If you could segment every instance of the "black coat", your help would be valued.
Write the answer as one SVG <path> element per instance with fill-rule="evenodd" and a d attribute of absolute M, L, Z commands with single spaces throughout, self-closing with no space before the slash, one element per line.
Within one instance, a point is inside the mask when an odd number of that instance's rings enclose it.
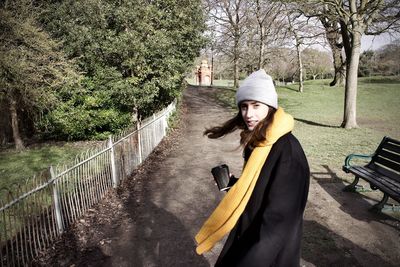
<path fill-rule="evenodd" d="M 219 267 L 224 266 L 228 267 L 237 266 L 249 267 L 256 266 L 300 266 L 300 246 L 302 233 L 303 215 L 307 199 L 309 186 L 309 167 L 302 148 L 297 139 L 290 133 L 283 136 L 274 144 L 262 169 L 252 194 L 246 207 L 235 226 L 230 233 L 215 266 Z"/>

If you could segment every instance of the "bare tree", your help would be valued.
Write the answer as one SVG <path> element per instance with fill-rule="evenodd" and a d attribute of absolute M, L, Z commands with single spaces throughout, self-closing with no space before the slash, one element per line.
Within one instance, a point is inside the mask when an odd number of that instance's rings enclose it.
<path fill-rule="evenodd" d="M 297 58 L 298 68 L 299 87 L 298 91 L 300 92 L 304 92 L 303 77 L 303 66 L 301 54 L 301 47 L 303 43 L 303 38 L 301 38 L 300 33 L 299 35 L 298 29 L 295 28 L 294 21 L 301 15 L 299 14 L 291 14 L 287 13 L 287 18 L 289 30 L 293 35 L 294 38 Z"/>
<path fill-rule="evenodd" d="M 361 48 L 361 38 L 363 34 L 374 35 L 389 31 L 399 31 L 400 9 L 400 0 L 305 0 L 299 0 L 297 1 L 304 11 L 314 16 L 324 17 L 330 22 L 333 30 L 340 33 L 344 50 L 346 67 L 345 98 L 343 121 L 341 126 L 345 128 L 354 128 L 358 127 L 356 119 L 357 78 Z"/>
<path fill-rule="evenodd" d="M 245 0 L 225 0 L 221 1 L 217 0 L 207 0 L 206 5 L 210 19 L 215 23 L 215 30 L 218 35 L 219 47 L 220 51 L 228 55 L 232 58 L 233 64 L 234 87 L 238 87 L 239 73 L 239 62 L 241 51 L 240 49 L 242 37 L 246 30 L 246 25 L 248 18 L 247 11 L 248 13 L 248 2 Z"/>
<path fill-rule="evenodd" d="M 265 0 L 256 0 L 251 8 L 254 10 L 255 18 L 257 26 L 258 34 L 258 54 L 257 65 L 258 69 L 264 68 L 266 52 L 265 51 L 267 43 L 272 43 L 279 38 L 279 33 L 280 27 L 277 26 L 282 23 L 283 17 L 279 15 L 282 7 L 282 3 Z"/>
<path fill-rule="evenodd" d="M 297 10 L 292 4 L 285 4 L 285 9 L 287 20 L 287 26 L 288 30 L 292 36 L 294 45 L 296 52 L 298 72 L 299 86 L 298 92 L 303 92 L 304 88 L 303 81 L 303 65 L 302 58 L 301 54 L 304 47 L 310 46 L 319 42 L 319 40 L 323 34 L 319 28 L 315 19 L 313 18 L 308 18 L 304 17 L 302 13 Z"/>
<path fill-rule="evenodd" d="M 314 81 L 317 77 L 324 78 L 327 74 L 331 74 L 331 72 L 333 65 L 332 65 L 330 53 L 311 48 L 307 48 L 303 50 L 302 55 L 303 57 L 305 77 L 311 76 Z"/>
<path fill-rule="evenodd" d="M 339 21 L 338 22 L 336 16 L 329 15 L 335 13 L 332 6 L 322 3 L 324 0 L 312 0 L 308 1 L 297 0 L 293 1 L 298 5 L 292 9 L 299 11 L 306 17 L 311 18 L 315 17 L 318 18 L 324 28 L 326 39 L 330 48 L 332 52 L 333 61 L 334 67 L 334 78 L 330 85 L 331 86 L 340 85 L 344 85 L 346 64 L 344 55 L 342 53 L 343 48 L 343 44 Z"/>
<path fill-rule="evenodd" d="M 327 16 L 321 15 L 319 18 L 321 22 L 325 29 L 326 34 L 326 38 L 332 52 L 334 71 L 334 76 L 333 80 L 330 84 L 330 86 L 343 85 L 345 84 L 345 77 L 346 63 L 344 58 L 342 54 L 343 47 L 342 36 L 340 30 L 340 26 L 336 20 L 332 20 L 331 18 Z M 327 8 L 327 6 L 324 7 Z"/>
<path fill-rule="evenodd" d="M 389 0 L 385 1 L 381 0 L 365 0 L 359 1 L 355 0 L 351 0 L 344 2 L 326 0 L 324 1 L 336 11 L 337 18 L 340 24 L 341 31 L 346 57 L 346 73 L 345 96 L 344 114 L 343 118 L 342 127 L 347 128 L 353 128 L 358 127 L 356 119 L 356 104 L 358 79 L 358 71 L 361 48 L 361 38 L 364 33 L 373 33 L 377 34 L 383 32 L 393 26 L 399 18 L 399 0 Z"/>
<path fill-rule="evenodd" d="M 269 70 L 272 76 L 280 81 L 284 82 L 289 79 L 293 82 L 293 78 L 296 74 L 297 70 L 296 64 L 293 62 L 295 57 L 295 53 L 292 49 L 281 47 L 283 48 L 273 48 L 271 52 L 277 60 L 267 62 L 266 66 Z"/>

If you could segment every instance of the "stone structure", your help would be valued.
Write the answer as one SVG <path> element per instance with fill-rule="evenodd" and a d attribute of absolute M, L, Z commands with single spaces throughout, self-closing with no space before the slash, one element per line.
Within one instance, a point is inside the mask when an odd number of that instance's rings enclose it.
<path fill-rule="evenodd" d="M 202 86 L 209 86 L 211 85 L 212 73 L 212 66 L 209 66 L 207 60 L 202 60 L 200 66 L 197 66 L 195 75 L 196 77 L 196 84 Z"/>

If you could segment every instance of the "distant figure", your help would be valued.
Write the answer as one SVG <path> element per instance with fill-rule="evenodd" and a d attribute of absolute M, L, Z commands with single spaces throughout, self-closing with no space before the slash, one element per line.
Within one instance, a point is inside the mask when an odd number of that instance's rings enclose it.
<path fill-rule="evenodd" d="M 291 132 L 294 126 L 294 118 L 278 106 L 277 94 L 271 78 L 262 69 L 253 73 L 242 82 L 236 94 L 236 101 L 239 111 L 237 115 L 220 126 L 206 129 L 204 134 L 211 138 L 218 138 L 241 128 L 240 142 L 244 149 L 244 158 L 245 164 L 239 180 L 232 175 L 233 185 L 200 230 L 196 237 L 198 245 L 196 252 L 201 254 L 210 250 L 225 234 L 230 233 L 215 266 L 241 266 L 245 267 L 258 266 L 278 266 L 287 267 L 300 265 L 300 252 L 303 222 L 303 215 L 308 195 L 310 174 L 307 160 L 300 144 Z"/>
<path fill-rule="evenodd" d="M 211 84 L 211 66 L 208 66 L 207 60 L 202 60 L 200 66 L 197 66 L 196 73 L 196 84 L 202 86 L 210 86 Z"/>

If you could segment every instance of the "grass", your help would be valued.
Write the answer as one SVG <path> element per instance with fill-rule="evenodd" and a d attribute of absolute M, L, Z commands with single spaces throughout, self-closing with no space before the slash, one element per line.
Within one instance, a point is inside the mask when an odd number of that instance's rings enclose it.
<path fill-rule="evenodd" d="M 357 102 L 357 121 L 360 128 L 352 129 L 344 129 L 339 127 L 343 119 L 344 101 L 344 87 L 329 87 L 330 80 L 305 81 L 303 93 L 296 92 L 298 85 L 294 84 L 283 87 L 277 87 L 280 105 L 296 119 L 294 134 L 300 140 L 311 165 L 312 170 L 321 169 L 321 166 L 326 166 L 335 171 L 337 175 L 342 176 L 341 168 L 347 155 L 351 153 L 371 154 L 385 135 L 398 139 L 400 138 L 400 81 L 398 77 L 375 77 L 359 79 Z M 235 108 L 234 99 L 235 90 L 228 88 L 219 91 L 217 96 L 219 100 L 228 105 Z"/>
<path fill-rule="evenodd" d="M 85 150 L 90 146 L 89 143 L 81 143 L 45 144 L 31 148 L 28 148 L 22 151 L 17 151 L 10 149 L 0 151 L 0 188 L 5 188 L 10 189 L 14 186 L 24 184 L 29 179 L 41 172 L 49 168 L 50 165 L 56 165 L 60 163 L 69 163 L 80 153 Z"/>

